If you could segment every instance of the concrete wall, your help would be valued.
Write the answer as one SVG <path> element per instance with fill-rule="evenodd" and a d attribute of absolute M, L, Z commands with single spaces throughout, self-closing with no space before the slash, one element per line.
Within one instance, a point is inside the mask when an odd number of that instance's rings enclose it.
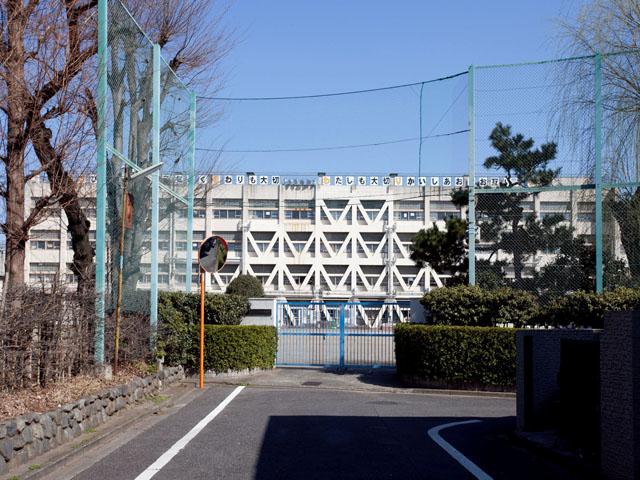
<path fill-rule="evenodd" d="M 241 320 L 241 325 L 275 326 L 275 311 L 277 299 L 264 297 L 266 298 L 249 298 L 250 309 L 246 316 Z"/>
<path fill-rule="evenodd" d="M 553 418 L 554 406 L 559 400 L 560 391 L 559 380 L 561 349 L 561 340 L 595 340 L 600 336 L 599 332 L 593 330 L 551 329 L 549 330 L 521 330 L 516 333 L 517 351 L 516 381 L 517 393 L 517 424 L 519 430 L 543 430 L 550 427 Z"/>
<path fill-rule="evenodd" d="M 640 311 L 634 312 L 611 312 L 605 316 L 604 329 L 601 341 L 601 462 L 603 477 L 607 479 L 640 479 Z"/>
<path fill-rule="evenodd" d="M 184 379 L 183 367 L 167 367 L 163 371 L 143 379 L 135 379 L 126 384 L 111 388 L 63 406 L 56 410 L 41 414 L 31 413 L 0 423 L 0 475 L 14 467 L 25 463 L 29 460 L 57 446 L 68 442 L 81 435 L 87 430 L 107 421 L 114 414 L 141 399 L 154 394 L 164 386 Z"/>

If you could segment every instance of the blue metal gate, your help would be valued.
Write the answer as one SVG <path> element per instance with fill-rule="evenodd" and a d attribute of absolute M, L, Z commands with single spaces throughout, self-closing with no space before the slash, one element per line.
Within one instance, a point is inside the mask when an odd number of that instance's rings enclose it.
<path fill-rule="evenodd" d="M 408 302 L 309 302 L 294 301 L 276 303 L 276 322 L 279 343 L 276 365 L 281 366 L 313 366 L 336 367 L 342 369 L 364 367 L 395 367 L 395 358 L 393 330 L 395 324 L 409 321 L 410 311 Z"/>

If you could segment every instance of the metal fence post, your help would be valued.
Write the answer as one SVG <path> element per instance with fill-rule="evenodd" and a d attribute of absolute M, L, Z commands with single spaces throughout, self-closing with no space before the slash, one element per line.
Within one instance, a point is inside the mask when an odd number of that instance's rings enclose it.
<path fill-rule="evenodd" d="M 596 53 L 594 60 L 595 72 L 595 123 L 594 127 L 595 131 L 594 145 L 595 149 L 595 170 L 594 174 L 595 190 L 595 228 L 596 286 L 596 292 L 603 293 L 603 216 L 602 193 L 602 100 L 601 96 L 602 82 L 601 53 Z"/>
<path fill-rule="evenodd" d="M 196 94 L 192 91 L 190 94 L 190 124 L 189 139 L 190 157 L 188 183 L 188 190 L 187 199 L 188 203 L 187 210 L 187 244 L 185 281 L 186 285 L 186 292 L 191 294 L 192 284 L 191 280 L 192 276 L 192 267 L 193 219 L 194 200 L 195 178 L 195 166 L 196 106 Z"/>
<path fill-rule="evenodd" d="M 108 47 L 107 38 L 107 0 L 99 0 L 98 5 L 98 78 L 97 101 L 97 151 L 96 174 L 96 276 L 95 280 L 96 298 L 96 323 L 94 339 L 94 360 L 97 365 L 104 364 L 104 353 L 105 295 L 106 229 L 106 196 L 107 192 L 106 185 L 107 181 L 106 160 L 106 125 L 107 65 L 107 51 Z"/>
<path fill-rule="evenodd" d="M 150 309 L 151 348 L 155 348 L 155 342 L 157 331 L 158 278 L 158 259 L 159 215 L 159 192 L 160 172 L 156 171 L 152 174 L 151 231 L 151 256 Z M 152 161 L 154 165 L 160 163 L 160 143 L 161 87 L 160 46 L 154 43 L 153 48 L 152 119 Z"/>
<path fill-rule="evenodd" d="M 468 199 L 468 282 L 471 286 L 476 284 L 476 235 L 475 192 L 475 132 L 474 91 L 475 87 L 474 70 L 474 66 L 470 65 L 468 72 L 468 164 L 469 176 Z"/>
<path fill-rule="evenodd" d="M 344 342 L 345 338 L 345 306 L 343 303 L 340 307 L 340 319 L 339 330 L 340 334 L 339 339 L 339 369 L 344 371 L 345 365 L 345 346 Z"/>

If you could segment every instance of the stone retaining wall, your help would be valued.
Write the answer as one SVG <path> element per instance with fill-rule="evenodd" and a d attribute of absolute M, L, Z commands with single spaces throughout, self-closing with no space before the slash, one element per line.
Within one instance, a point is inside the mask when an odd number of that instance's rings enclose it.
<path fill-rule="evenodd" d="M 135 379 L 126 384 L 114 387 L 63 406 L 56 410 L 41 414 L 29 413 L 0 423 L 0 475 L 12 468 L 25 463 L 29 460 L 57 446 L 65 443 L 81 435 L 87 430 L 105 422 L 114 414 L 132 404 L 159 391 L 162 387 L 184 379 L 183 367 L 166 367 L 161 372 L 143 379 Z"/>

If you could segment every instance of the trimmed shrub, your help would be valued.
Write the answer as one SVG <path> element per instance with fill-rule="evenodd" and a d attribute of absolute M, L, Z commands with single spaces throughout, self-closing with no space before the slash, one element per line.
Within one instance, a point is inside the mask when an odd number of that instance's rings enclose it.
<path fill-rule="evenodd" d="M 205 325 L 205 369 L 214 371 L 218 373 L 223 372 L 257 368 L 270 368 L 274 367 L 277 348 L 277 335 L 275 327 L 267 326 L 212 325 Z M 197 370 L 199 359 L 199 324 L 189 324 L 178 319 L 173 319 L 162 326 L 157 344 L 159 355 L 164 356 L 166 365 L 182 365 L 186 370 L 191 371 Z"/>
<path fill-rule="evenodd" d="M 275 327 L 269 326 L 232 326 L 206 325 L 205 330 L 205 369 L 220 373 L 258 368 L 268 369 L 274 367 L 277 349 L 277 333 Z"/>
<path fill-rule="evenodd" d="M 205 324 L 238 325 L 249 310 L 249 304 L 246 298 L 238 295 L 205 294 Z M 158 318 L 161 323 L 169 321 L 178 317 L 187 323 L 199 323 L 199 294 L 189 294 L 178 292 L 159 292 L 158 307 Z"/>
<path fill-rule="evenodd" d="M 529 324 L 538 314 L 539 308 L 536 296 L 529 292 L 507 288 L 501 288 L 485 292 L 487 295 L 487 310 L 495 325 L 504 324 L 512 324 L 517 327 L 523 326 Z"/>
<path fill-rule="evenodd" d="M 193 323 L 188 323 L 179 315 L 168 315 L 159 321 L 158 336 L 156 343 L 156 357 L 163 357 L 166 364 L 172 366 L 182 365 L 187 370 L 195 368 L 198 349 L 199 324 Z M 171 312 L 170 308 L 167 308 L 166 313 Z"/>
<path fill-rule="evenodd" d="M 435 388 L 461 388 L 513 390 L 515 386 L 516 364 L 516 330 L 507 328 L 450 326 L 435 326 L 411 324 L 398 324 L 394 331 L 397 372 L 406 380 Z"/>
<path fill-rule="evenodd" d="M 621 288 L 611 291 L 607 291 L 602 294 L 598 294 L 594 292 L 577 291 L 555 299 L 542 311 L 539 322 L 557 326 L 577 326 L 595 328 L 603 328 L 604 313 L 608 311 L 620 311 L 636 309 L 640 308 L 640 289 Z"/>
<path fill-rule="evenodd" d="M 156 356 L 165 357 L 165 362 L 169 365 L 182 365 L 186 368 L 190 368 L 196 365 L 197 345 L 192 342 L 199 337 L 199 295 L 174 292 L 159 292 L 158 305 L 158 314 L 159 326 Z M 246 298 L 237 296 L 216 294 L 205 294 L 205 324 L 238 325 L 249 310 L 249 305 Z"/>
<path fill-rule="evenodd" d="M 467 325 L 488 326 L 493 325 L 493 321 L 489 317 L 485 300 L 486 292 L 477 287 L 461 285 L 462 286 L 439 288 L 432 290 L 424 295 L 421 302 L 426 311 L 428 322 L 432 324 L 449 325 Z"/>
<path fill-rule="evenodd" d="M 264 289 L 261 281 L 256 277 L 249 275 L 240 275 L 231 281 L 227 287 L 226 292 L 227 294 L 243 296 L 247 298 L 257 298 L 264 297 Z"/>
<path fill-rule="evenodd" d="M 476 286 L 461 285 L 457 286 L 435 289 L 425 295 L 421 301 L 426 311 L 428 323 L 436 325 L 481 326 L 492 326 L 509 323 L 519 326 L 526 324 L 537 314 L 537 302 L 535 296 L 527 292 L 504 288 L 493 290 L 484 290 Z"/>

